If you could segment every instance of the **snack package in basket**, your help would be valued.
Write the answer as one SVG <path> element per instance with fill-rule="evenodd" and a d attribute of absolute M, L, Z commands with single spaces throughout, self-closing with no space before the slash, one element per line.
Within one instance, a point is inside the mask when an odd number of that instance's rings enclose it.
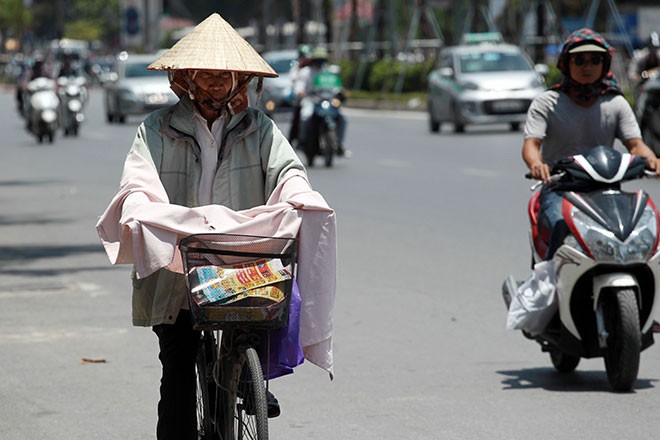
<path fill-rule="evenodd" d="M 280 259 L 268 259 L 262 259 L 225 266 L 199 266 L 191 268 L 189 276 L 192 297 L 196 304 L 200 306 L 211 303 L 223 302 L 223 304 L 237 301 L 249 297 L 266 298 L 280 303 L 284 298 L 284 292 L 274 284 L 290 279 L 292 275 L 290 266 L 285 267 Z"/>

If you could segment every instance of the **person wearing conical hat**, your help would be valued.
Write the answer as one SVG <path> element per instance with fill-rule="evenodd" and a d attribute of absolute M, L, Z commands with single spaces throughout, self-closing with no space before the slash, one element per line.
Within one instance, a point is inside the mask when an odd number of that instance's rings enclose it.
<path fill-rule="evenodd" d="M 153 63 L 148 69 L 166 70 L 180 102 L 149 114 L 140 125 L 126 160 L 119 191 L 97 223 L 97 230 L 112 263 L 133 264 L 133 325 L 152 327 L 159 341 L 162 372 L 158 410 L 157 439 L 197 440 L 195 362 L 201 332 L 193 330 L 187 289 L 177 246 L 180 239 L 193 233 L 239 233 L 251 235 L 299 236 L 297 283 L 300 293 L 298 307 L 303 307 L 305 319 L 291 331 L 299 345 L 286 351 L 300 356 L 270 357 L 283 363 L 270 369 L 271 377 L 288 373 L 305 359 L 333 374 L 332 357 L 332 313 L 336 282 L 336 240 L 334 212 L 320 194 L 311 188 L 303 165 L 289 143 L 271 119 L 260 110 L 247 106 L 246 86 L 250 82 L 277 74 L 219 14 L 212 14 Z M 276 399 L 270 394 L 268 405 L 269 416 L 277 416 L 280 410 Z M 282 341 L 291 341 L 289 334 Z"/>

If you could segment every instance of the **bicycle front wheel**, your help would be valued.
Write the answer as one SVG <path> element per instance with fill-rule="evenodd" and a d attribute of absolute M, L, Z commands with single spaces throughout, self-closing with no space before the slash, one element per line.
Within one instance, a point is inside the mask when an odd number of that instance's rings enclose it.
<path fill-rule="evenodd" d="M 197 356 L 196 366 L 197 378 L 197 407 L 198 435 L 201 440 L 221 440 L 221 427 L 222 427 L 220 399 L 221 394 L 217 386 L 215 370 L 217 357 L 216 336 L 211 332 L 205 332 L 201 338 Z"/>
<path fill-rule="evenodd" d="M 262 370 L 257 352 L 253 347 L 247 346 L 243 348 L 239 348 L 235 355 L 227 362 L 223 377 L 224 386 L 222 387 L 227 393 L 228 414 L 231 418 L 225 427 L 225 439 L 249 439 L 268 440 L 268 418 L 266 394 Z"/>

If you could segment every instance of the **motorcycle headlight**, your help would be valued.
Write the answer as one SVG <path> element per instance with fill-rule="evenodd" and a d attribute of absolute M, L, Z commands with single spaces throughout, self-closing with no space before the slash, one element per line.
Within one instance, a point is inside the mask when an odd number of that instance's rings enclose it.
<path fill-rule="evenodd" d="M 48 109 L 43 111 L 42 115 L 43 121 L 50 124 L 51 123 L 55 122 L 57 119 L 57 114 L 54 110 Z"/>
<path fill-rule="evenodd" d="M 78 112 L 82 109 L 82 105 L 80 101 L 75 99 L 74 100 L 70 100 L 67 104 L 68 108 L 71 112 Z"/>
<path fill-rule="evenodd" d="M 657 232 L 657 224 L 655 212 L 648 205 L 644 210 L 643 214 L 628 237 L 623 241 L 619 240 L 614 234 L 606 229 L 582 212 L 574 207 L 571 212 L 571 216 L 580 235 L 589 250 L 596 260 L 610 262 L 620 263 L 643 262 L 647 261 L 653 251 L 653 246 Z"/>

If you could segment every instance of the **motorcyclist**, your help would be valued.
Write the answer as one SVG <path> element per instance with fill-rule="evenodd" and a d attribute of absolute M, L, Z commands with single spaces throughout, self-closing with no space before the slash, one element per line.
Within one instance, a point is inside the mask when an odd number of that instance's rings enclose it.
<path fill-rule="evenodd" d="M 301 45 L 298 50 L 298 62 L 290 69 L 290 76 L 292 83 L 292 89 L 294 90 L 300 74 L 300 71 L 309 64 L 311 48 L 309 45 Z M 294 97 L 295 101 L 293 111 L 291 124 L 288 139 L 291 144 L 298 140 L 300 121 L 301 99 L 297 95 Z"/>
<path fill-rule="evenodd" d="M 528 110 L 522 152 L 523 160 L 529 169 L 532 178 L 548 183 L 551 175 L 551 167 L 557 159 L 585 152 L 598 145 L 613 147 L 617 137 L 631 154 L 646 158 L 650 169 L 660 172 L 660 161 L 644 142 L 633 111 L 619 88 L 613 74 L 609 71 L 614 50 L 599 34 L 589 29 L 581 29 L 572 33 L 564 43 L 556 65 L 563 74 L 562 82 L 555 85 L 535 99 Z M 551 259 L 566 233 L 566 228 L 561 211 L 562 195 L 559 191 L 554 191 L 550 184 L 541 191 L 540 223 L 547 222 L 552 232 L 546 259 Z"/>
<path fill-rule="evenodd" d="M 41 77 L 47 77 L 45 70 L 45 64 L 44 59 L 40 56 L 36 56 L 33 62 L 30 73 L 30 80 L 32 80 Z"/>
<path fill-rule="evenodd" d="M 39 53 L 35 53 L 30 63 L 26 64 L 25 70 L 17 79 L 17 88 L 16 97 L 19 110 L 25 115 L 27 112 L 27 108 L 29 104 L 29 93 L 27 87 L 30 81 L 40 77 L 47 77 L 45 70 L 44 60 L 42 55 Z"/>
<path fill-rule="evenodd" d="M 304 100 L 314 92 L 314 77 L 320 73 L 327 71 L 329 54 L 326 48 L 322 47 L 316 47 L 310 52 L 308 65 L 302 68 L 299 73 L 294 88 L 294 92 L 303 105 Z M 337 134 L 339 143 L 337 154 L 342 157 L 345 153 L 344 142 L 346 125 L 346 121 L 343 115 L 339 113 L 337 123 Z M 304 115 L 301 113 L 299 136 L 299 144 L 305 144 L 309 128 L 309 122 L 312 120 L 311 115 Z"/>
<path fill-rule="evenodd" d="M 644 48 L 637 52 L 630 64 L 628 74 L 630 79 L 634 84 L 638 85 L 648 79 L 648 73 L 652 70 L 660 67 L 660 35 L 656 32 L 652 32 L 647 44 Z"/>
<path fill-rule="evenodd" d="M 63 77 L 67 78 L 69 77 L 78 76 L 78 72 L 74 65 L 73 60 L 69 57 L 65 57 L 61 64 L 57 77 Z"/>
<path fill-rule="evenodd" d="M 32 131 L 35 123 L 32 118 L 37 117 L 37 112 L 33 111 L 31 102 L 31 98 L 37 90 L 43 91 L 52 89 L 55 94 L 55 83 L 50 81 L 42 80 L 33 84 L 32 82 L 40 78 L 45 78 L 52 81 L 51 71 L 47 67 L 45 57 L 39 52 L 35 52 L 33 56 L 33 60 L 23 84 L 23 90 L 21 94 L 21 102 L 26 120 L 26 127 L 28 131 Z"/>

